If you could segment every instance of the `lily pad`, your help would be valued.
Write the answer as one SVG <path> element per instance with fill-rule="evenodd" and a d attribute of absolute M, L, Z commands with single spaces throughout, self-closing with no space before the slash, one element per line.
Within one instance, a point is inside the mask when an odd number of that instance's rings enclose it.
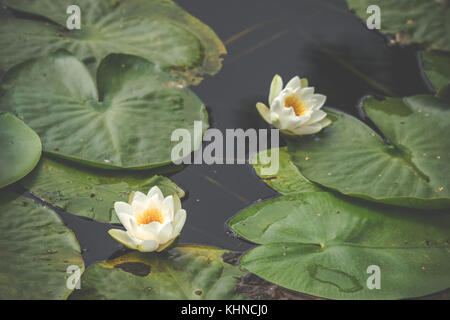
<path fill-rule="evenodd" d="M 432 1 L 414 0 L 347 0 L 349 7 L 365 22 L 371 14 L 367 13 L 367 10 L 370 5 L 376 5 L 380 7 L 381 17 L 381 31 L 385 33 L 396 35 L 396 41 L 403 43 L 408 43 L 413 42 L 418 43 L 429 49 L 450 50 L 450 39 L 448 35 L 450 31 L 450 15 L 449 4 L 447 0 L 436 0 Z"/>
<path fill-rule="evenodd" d="M 60 51 L 47 57 L 34 60 L 14 68 L 5 74 L 1 86 L 0 108 L 15 114 L 37 132 L 41 139 L 44 151 L 57 156 L 100 167 L 138 169 L 143 169 L 172 164 L 171 151 L 177 142 L 170 142 L 173 130 L 185 128 L 189 131 L 193 141 L 191 147 L 192 151 L 200 145 L 203 130 L 208 126 L 205 107 L 198 97 L 189 89 L 173 86 L 174 78 L 151 63 L 141 58 L 125 55 L 111 55 L 104 59 L 98 70 L 97 77 L 98 88 L 85 66 L 72 55 L 64 51 Z M 194 121 L 200 121 L 203 127 L 194 132 Z"/>
<path fill-rule="evenodd" d="M 0 188 L 6 186 L 19 180 L 28 174 L 37 164 L 41 155 L 41 143 L 37 134 L 24 123 L 11 114 L 0 112 Z"/>
<path fill-rule="evenodd" d="M 136 0 L 121 1 L 117 0 L 78 0 L 74 3 L 70 0 L 1 0 L 0 3 L 27 15 L 22 15 L 18 18 L 3 18 L 0 27 L 0 69 L 6 69 L 30 59 L 48 55 L 58 49 L 65 49 L 71 52 L 80 60 L 89 62 L 91 69 L 95 70 L 105 56 L 112 53 L 120 53 L 140 56 L 164 68 L 177 69 L 186 79 L 205 73 L 214 75 L 221 67 L 221 55 L 227 52 L 223 44 L 212 30 L 171 1 L 163 0 L 140 1 Z M 78 5 L 81 12 L 81 29 L 68 30 L 66 24 L 70 15 L 66 13 L 68 7 L 74 4 Z"/>
<path fill-rule="evenodd" d="M 0 299 L 66 299 L 72 290 L 67 287 L 67 282 L 75 274 L 67 272 L 69 266 L 78 266 L 81 273 L 84 269 L 84 264 L 81 255 L 79 245 L 74 235 L 63 223 L 56 213 L 50 209 L 37 204 L 33 200 L 25 198 L 10 192 L 3 191 L 0 195 Z"/>
<path fill-rule="evenodd" d="M 235 288 L 238 283 L 237 277 L 245 274 L 239 268 L 223 262 L 222 256 L 228 251 L 211 247 L 193 246 L 180 246 L 168 252 L 157 254 L 145 254 L 137 252 L 132 252 L 120 257 L 95 264 L 87 269 L 82 278 L 81 283 L 82 289 L 75 291 L 69 299 L 80 299 L 84 300 L 97 299 L 115 299 L 126 300 L 130 299 L 161 300 L 174 300 L 181 299 L 192 300 L 207 299 L 232 300 L 244 298 L 235 292 Z"/>
<path fill-rule="evenodd" d="M 436 90 L 438 96 L 450 97 L 450 54 L 445 52 L 429 51 L 431 52 L 423 52 L 422 55 L 423 65 L 424 71 L 428 79 Z"/>
<path fill-rule="evenodd" d="M 287 147 L 283 147 L 278 149 L 279 155 L 279 169 L 277 173 L 268 175 L 262 174 L 262 169 L 266 167 L 270 167 L 270 165 L 264 165 L 261 161 L 257 161 L 257 159 L 261 159 L 261 155 L 265 159 L 270 158 L 272 149 L 262 151 L 254 156 L 251 162 L 254 168 L 256 173 L 265 183 L 278 192 L 282 194 L 286 194 L 304 192 L 309 192 L 322 191 L 319 187 L 307 180 L 300 172 L 297 167 L 293 164 L 287 151 Z"/>
<path fill-rule="evenodd" d="M 114 211 L 114 202 L 119 201 L 127 202 L 131 192 L 140 191 L 146 194 L 153 186 L 158 186 L 165 196 L 176 194 L 181 198 L 185 195 L 184 191 L 169 179 L 163 176 L 155 175 L 151 172 L 123 172 L 88 168 L 80 166 L 69 165 L 65 162 L 54 160 L 44 157 L 34 171 L 21 182 L 22 185 L 39 198 L 70 213 L 90 218 L 100 222 L 113 223 L 118 223 L 119 221 Z"/>
<path fill-rule="evenodd" d="M 405 98 L 388 98 L 382 101 L 371 98 L 366 99 L 363 104 L 365 111 L 381 132 L 377 133 L 362 122 L 353 117 L 341 112 L 329 109 L 328 112 L 333 121 L 330 126 L 315 136 L 288 139 L 288 150 L 293 162 L 308 179 L 321 185 L 348 195 L 390 204 L 414 208 L 435 209 L 450 207 L 450 182 L 447 178 L 450 174 L 450 125 L 450 109 L 447 102 L 433 96 L 424 95 Z"/>
<path fill-rule="evenodd" d="M 311 295 L 334 299 L 394 299 L 418 297 L 447 289 L 450 285 L 450 249 L 449 245 L 450 225 L 450 215 L 434 213 L 427 215 L 411 210 L 369 207 L 367 203 L 344 200 L 330 193 L 322 192 L 288 195 L 263 202 L 246 209 L 230 220 L 229 225 L 233 231 L 251 241 L 262 245 L 248 252 L 241 260 L 241 266 L 266 280 L 290 289 Z M 372 272 L 367 271 L 370 266 L 377 266 L 380 270 L 380 289 L 369 289 L 367 283 L 376 285 L 370 278 Z"/>

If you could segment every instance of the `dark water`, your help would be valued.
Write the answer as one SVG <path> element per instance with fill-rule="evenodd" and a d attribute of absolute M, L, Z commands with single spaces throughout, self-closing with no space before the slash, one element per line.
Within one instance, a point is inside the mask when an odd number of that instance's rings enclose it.
<path fill-rule="evenodd" d="M 377 32 L 367 30 L 362 21 L 348 11 L 344 0 L 225 0 L 178 0 L 179 4 L 214 30 L 226 45 L 229 54 L 224 57 L 223 69 L 215 76 L 206 78 L 199 86 L 192 88 L 208 107 L 212 121 L 211 126 L 222 130 L 236 128 L 269 128 L 256 112 L 255 103 L 260 100 L 266 102 L 271 78 L 277 73 L 287 80 L 296 75 L 307 77 L 318 92 L 329 96 L 326 104 L 358 116 L 357 103 L 362 96 L 369 94 L 403 96 L 430 92 L 421 74 L 417 47 L 404 48 L 386 45 L 387 40 Z M 173 174 L 171 178 L 187 192 L 188 196 L 183 201 L 183 207 L 188 211 L 188 218 L 180 240 L 181 243 L 200 243 L 240 251 L 250 248 L 251 244 L 231 236 L 227 232 L 226 221 L 242 209 L 261 199 L 267 199 L 278 195 L 256 176 L 250 165 L 191 165 L 182 171 Z M 99 223 L 60 212 L 64 220 L 74 231 L 84 251 L 83 257 L 87 265 L 106 258 L 122 247 L 106 234 L 111 225 Z"/>

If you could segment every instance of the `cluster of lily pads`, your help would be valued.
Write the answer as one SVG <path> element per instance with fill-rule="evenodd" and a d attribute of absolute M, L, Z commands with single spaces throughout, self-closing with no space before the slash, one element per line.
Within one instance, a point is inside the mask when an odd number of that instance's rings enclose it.
<path fill-rule="evenodd" d="M 419 297 L 450 288 L 450 216 L 448 212 L 450 205 L 450 61 L 448 35 L 440 34 L 447 31 L 449 10 L 444 10 L 445 3 L 434 3 L 426 1 L 348 1 L 350 6 L 364 19 L 369 4 L 378 4 L 383 10 L 382 24 L 387 32 L 408 34 L 411 41 L 420 43 L 429 50 L 422 53 L 423 71 L 437 94 L 406 97 L 387 97 L 382 100 L 367 96 L 360 103 L 365 115 L 365 122 L 332 108 L 324 108 L 331 123 L 317 127 L 315 135 L 306 135 L 301 118 L 306 112 L 299 114 L 282 92 L 283 106 L 292 109 L 292 118 L 285 119 L 286 126 L 278 115 L 279 101 L 275 101 L 271 93 L 269 99 L 270 109 L 258 103 L 257 109 L 265 120 L 280 128 L 281 132 L 292 127 L 285 135 L 287 146 L 280 149 L 280 171 L 273 175 L 263 175 L 258 154 L 253 161 L 257 174 L 283 196 L 249 207 L 229 221 L 230 228 L 242 237 L 260 245 L 243 256 L 240 262 L 245 269 L 267 280 L 287 288 L 312 295 L 335 299 L 394 299 Z M 381 269 L 381 287 L 377 290 L 367 284 L 370 274 L 370 265 Z M 435 18 L 429 32 L 424 31 L 426 25 L 419 20 L 426 18 L 420 12 Z M 406 15 L 411 7 L 411 2 L 418 4 L 411 17 Z M 275 77 L 271 89 L 277 86 Z"/>
<path fill-rule="evenodd" d="M 11 13 L 0 23 L 0 69 L 4 71 L 0 85 L 0 199 L 0 299 L 62 299 L 70 296 L 74 286 L 66 285 L 71 274 L 67 272 L 69 266 L 78 266 L 82 274 L 81 288 L 72 298 L 193 299 L 208 298 L 225 299 L 235 297 L 236 278 L 244 272 L 224 262 L 221 257 L 226 251 L 210 247 L 180 246 L 156 257 L 134 252 L 110 261 L 93 265 L 85 271 L 80 247 L 72 231 L 64 225 L 54 208 L 101 222 L 118 223 L 118 218 L 114 211 L 114 203 L 125 203 L 151 189 L 159 196 L 182 198 L 185 192 L 163 175 L 171 162 L 171 134 L 174 129 L 185 128 L 193 132 L 194 121 L 202 121 L 205 130 L 208 126 L 208 116 L 200 99 L 186 87 L 201 81 L 202 74 L 215 74 L 220 68 L 224 46 L 211 29 L 170 1 L 156 0 L 143 1 L 85 0 L 76 1 L 83 11 L 81 30 L 68 31 L 65 27 L 67 6 L 73 1 L 1 0 Z M 129 272 L 126 267 L 138 262 L 144 274 Z M 192 151 L 199 146 L 201 135 L 193 139 Z M 144 270 L 151 265 L 151 277 Z M 179 283 L 187 284 L 183 291 L 179 289 Z"/>

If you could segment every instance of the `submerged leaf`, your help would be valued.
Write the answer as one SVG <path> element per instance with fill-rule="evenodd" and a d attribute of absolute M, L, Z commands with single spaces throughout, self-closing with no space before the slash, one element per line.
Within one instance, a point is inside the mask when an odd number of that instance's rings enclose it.
<path fill-rule="evenodd" d="M 82 278 L 83 287 L 71 295 L 70 299 L 118 299 L 129 300 L 133 299 L 160 300 L 184 299 L 189 300 L 210 299 L 231 300 L 244 298 L 235 292 L 235 288 L 238 283 L 237 277 L 245 274 L 237 267 L 228 264 L 223 261 L 222 257 L 227 251 L 211 247 L 193 246 L 180 246 L 165 253 L 159 254 L 145 254 L 137 252 L 132 252 L 120 257 L 95 264 L 87 269 Z"/>

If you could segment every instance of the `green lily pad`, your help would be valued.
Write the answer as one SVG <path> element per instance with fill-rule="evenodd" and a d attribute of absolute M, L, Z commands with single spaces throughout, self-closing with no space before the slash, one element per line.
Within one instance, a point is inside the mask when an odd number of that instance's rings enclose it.
<path fill-rule="evenodd" d="M 365 22 L 372 13 L 367 13 L 367 10 L 370 5 L 379 5 L 381 14 L 381 31 L 390 34 L 395 34 L 398 42 L 405 43 L 413 42 L 418 43 L 429 49 L 450 50 L 450 39 L 448 35 L 450 31 L 450 15 L 449 4 L 447 0 L 436 0 L 432 1 L 414 0 L 347 0 L 349 7 Z"/>
<path fill-rule="evenodd" d="M 41 155 L 41 143 L 37 134 L 24 123 L 11 114 L 0 112 L 0 188 L 4 187 L 19 180 L 28 174 L 37 164 Z"/>
<path fill-rule="evenodd" d="M 261 155 L 265 159 L 270 158 L 273 149 L 262 151 L 254 156 L 251 162 L 256 173 L 265 183 L 275 190 L 282 194 L 286 194 L 304 192 L 310 192 L 321 191 L 321 189 L 306 179 L 300 172 L 297 167 L 293 164 L 287 151 L 287 147 L 278 148 L 279 156 L 279 171 L 275 174 L 263 174 L 262 169 L 271 167 L 270 165 L 266 165 L 261 161 L 257 161 L 257 159 L 261 159 Z"/>
<path fill-rule="evenodd" d="M 288 195 L 260 203 L 246 209 L 230 220 L 229 225 L 233 231 L 251 241 L 262 245 L 248 252 L 241 260 L 241 266 L 266 280 L 290 289 L 311 295 L 334 299 L 396 299 L 422 296 L 450 288 L 450 249 L 449 245 L 450 225 L 450 215 L 436 213 L 427 215 L 411 210 L 370 207 L 366 203 L 344 200 L 330 193 L 321 192 Z M 367 270 L 372 265 L 380 267 L 380 289 L 369 289 L 367 283 L 374 284 Z"/>
<path fill-rule="evenodd" d="M 100 222 L 113 223 L 118 223 L 119 221 L 114 211 L 114 202 L 119 201 L 128 202 L 130 192 L 140 191 L 146 194 L 153 186 L 158 186 L 165 196 L 176 194 L 181 198 L 185 195 L 184 191 L 169 179 L 150 172 L 123 172 L 88 168 L 79 166 L 69 165 L 65 162 L 54 160 L 44 157 L 34 171 L 21 182 L 22 185 L 39 198 L 70 213 L 90 218 Z"/>
<path fill-rule="evenodd" d="M 435 209 L 450 207 L 450 182 L 448 178 L 450 174 L 450 125 L 450 109 L 447 102 L 432 96 L 416 96 L 401 99 L 391 98 L 381 101 L 371 98 L 366 99 L 363 104 L 368 117 L 372 120 L 385 137 L 381 136 L 365 124 L 353 117 L 334 110 L 326 110 L 333 121 L 331 125 L 317 135 L 292 139 L 288 140 L 288 151 L 292 158 L 292 161 L 309 180 L 344 194 L 390 204 L 414 208 Z"/>
<path fill-rule="evenodd" d="M 24 13 L 33 15 L 25 18 L 3 18 L 0 27 L 0 69 L 6 69 L 30 59 L 48 55 L 58 49 L 65 49 L 71 52 L 80 60 L 89 62 L 91 69 L 95 70 L 102 60 L 110 53 L 120 53 L 140 56 L 164 68 L 175 69 L 186 79 L 202 74 L 215 74 L 221 67 L 221 55 L 227 52 L 223 44 L 212 30 L 171 1 L 165 0 L 152 0 L 148 1 L 130 0 L 125 1 L 115 0 L 78 0 L 74 3 L 70 0 L 1 0 L 0 3 Z M 68 30 L 66 24 L 69 16 L 66 12 L 68 7 L 74 4 L 79 5 L 81 12 L 81 30 Z"/>
<path fill-rule="evenodd" d="M 84 267 L 79 245 L 74 235 L 63 223 L 56 213 L 50 209 L 37 204 L 34 201 L 9 192 L 1 192 L 0 197 L 0 299 L 66 299 L 72 290 L 67 287 L 67 282 L 75 274 L 67 272 L 69 266 L 78 266 L 83 273 Z"/>
<path fill-rule="evenodd" d="M 423 68 L 425 73 L 428 79 L 436 90 L 438 96 L 446 97 L 450 97 L 450 54 L 445 52 L 430 51 L 430 52 L 422 52 Z"/>
<path fill-rule="evenodd" d="M 0 109 L 14 113 L 38 133 L 41 139 L 44 151 L 57 156 L 100 167 L 142 169 L 172 164 L 171 150 L 179 142 L 170 142 L 173 130 L 185 128 L 190 131 L 192 139 L 191 151 L 200 145 L 203 130 L 208 126 L 205 106 L 191 90 L 173 85 L 174 78 L 151 63 L 141 58 L 124 55 L 111 55 L 104 59 L 98 70 L 97 77 L 98 91 L 92 78 L 85 66 L 72 55 L 64 51 L 60 51 L 47 57 L 34 60 L 14 68 L 5 74 L 1 86 Z M 201 121 L 203 128 L 194 132 L 194 121 Z"/>
<path fill-rule="evenodd" d="M 151 300 L 174 300 L 181 299 L 192 300 L 207 299 L 232 300 L 244 298 L 235 292 L 235 288 L 238 283 L 237 277 L 245 274 L 239 268 L 223 262 L 222 257 L 227 251 L 211 247 L 193 246 L 180 246 L 168 252 L 157 254 L 143 254 L 136 251 L 114 259 L 98 263 L 88 268 L 81 279 L 81 290 L 76 290 L 69 299 L 76 299 L 88 300 L 92 299 Z"/>

